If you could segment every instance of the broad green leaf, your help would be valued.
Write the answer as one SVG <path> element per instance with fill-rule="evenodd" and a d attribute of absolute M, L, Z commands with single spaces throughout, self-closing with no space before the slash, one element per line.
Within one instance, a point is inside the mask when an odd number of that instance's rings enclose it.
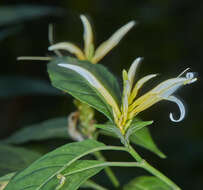
<path fill-rule="evenodd" d="M 172 190 L 169 186 L 156 177 L 152 176 L 142 176 L 137 178 L 136 178 L 126 185 L 124 186 L 123 190 Z"/>
<path fill-rule="evenodd" d="M 17 147 L 6 145 L 0 145 L 0 175 L 4 175 L 8 173 L 17 171 L 23 169 L 40 157 L 40 154 L 24 148 Z"/>
<path fill-rule="evenodd" d="M 121 97 L 121 93 L 117 82 L 113 75 L 103 66 L 98 64 L 93 64 L 87 61 L 80 61 L 77 59 L 69 57 L 64 57 L 62 58 L 57 58 L 52 61 L 48 64 L 48 72 L 53 86 L 70 94 L 74 97 L 82 102 L 86 103 L 103 113 L 111 120 L 113 119 L 111 108 L 106 102 L 102 96 L 86 79 L 76 72 L 70 69 L 58 66 L 58 64 L 66 64 L 75 65 L 80 67 L 88 71 L 101 82 L 104 87 L 108 90 L 119 106 Z"/>
<path fill-rule="evenodd" d="M 15 24 L 33 19 L 39 18 L 44 16 L 53 15 L 57 15 L 61 14 L 61 9 L 53 7 L 48 6 L 30 5 L 17 5 L 13 6 L 1 6 L 0 9 L 0 26 L 11 24 Z"/>
<path fill-rule="evenodd" d="M 58 118 L 52 119 L 36 124 L 23 128 L 12 135 L 6 139 L 0 142 L 6 143 L 17 144 L 25 143 L 31 141 L 37 141 L 49 139 L 54 138 L 62 138 L 66 139 L 68 138 L 67 123 L 67 117 L 62 117 Z"/>
<path fill-rule="evenodd" d="M 6 187 L 6 190 L 14 190 L 25 189 L 34 190 L 39 189 L 47 190 L 54 189 L 61 186 L 64 186 L 63 190 L 67 189 L 66 186 L 71 185 L 69 190 L 73 190 L 78 188 L 78 185 L 75 185 L 71 182 L 79 181 L 78 184 L 82 181 L 82 183 L 90 177 L 100 171 L 102 168 L 97 167 L 89 170 L 84 170 L 84 174 L 81 169 L 82 167 L 92 166 L 97 161 L 86 161 L 88 162 L 77 161 L 82 157 L 90 153 L 101 150 L 109 150 L 110 148 L 99 142 L 94 140 L 87 140 L 80 142 L 70 143 L 59 148 L 45 155 L 36 161 L 27 168 L 21 172 L 16 175 L 9 183 Z M 77 176 L 79 175 L 75 170 L 81 170 L 81 178 Z"/>
<path fill-rule="evenodd" d="M 53 95 L 61 95 L 63 94 L 59 91 L 55 89 L 46 81 L 26 77 L 18 76 L 1 76 L 0 79 L 0 97 L 3 98 L 15 97 L 29 95 Z"/>
<path fill-rule="evenodd" d="M 159 149 L 153 140 L 149 130 L 148 128 L 143 128 L 139 130 L 131 135 L 130 140 L 133 143 L 143 147 L 153 152 L 158 155 L 158 156 L 162 158 L 166 158 L 166 157 Z"/>
<path fill-rule="evenodd" d="M 104 169 L 105 166 L 99 166 L 104 163 L 103 161 L 93 160 L 78 160 L 72 164 L 66 169 L 62 172 L 61 173 L 65 181 L 64 182 L 63 186 L 61 186 L 61 189 L 67 190 L 65 189 L 73 190 L 78 189 L 86 180 L 95 175 L 103 169 Z M 50 182 L 50 188 L 48 183 L 46 188 L 49 189 L 54 186 L 53 185 L 52 183 L 52 187 Z"/>

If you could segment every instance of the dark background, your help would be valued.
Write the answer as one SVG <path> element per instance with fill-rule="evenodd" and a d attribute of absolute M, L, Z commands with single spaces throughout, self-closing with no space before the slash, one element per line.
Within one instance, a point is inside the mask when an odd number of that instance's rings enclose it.
<path fill-rule="evenodd" d="M 162 160 L 145 150 L 139 149 L 146 158 L 184 189 L 194 189 L 201 190 L 203 185 L 202 163 L 203 159 L 203 130 L 202 126 L 203 96 L 203 90 L 201 82 L 203 58 L 202 54 L 203 34 L 203 1 L 175 0 L 128 1 L 90 0 L 80 0 L 24 1 L 20 0 L 12 1 L 7 0 L 0 3 L 0 27 L 0 58 L 1 64 L 0 75 L 0 101 L 1 109 L 0 113 L 1 129 L 0 137 L 5 138 L 21 127 L 51 118 L 66 115 L 75 109 L 70 96 L 57 96 L 58 91 L 51 87 L 46 70 L 46 62 L 32 61 L 16 61 L 17 56 L 42 56 L 52 54 L 46 49 L 49 45 L 47 37 L 48 23 L 54 23 L 56 42 L 67 41 L 73 41 L 82 47 L 82 36 L 83 30 L 79 15 L 86 14 L 90 17 L 96 33 L 95 41 L 97 45 L 108 38 L 119 27 L 131 20 L 136 20 L 138 24 L 113 51 L 102 60 L 103 64 L 119 78 L 123 68 L 127 69 L 136 57 L 141 56 L 145 58 L 139 70 L 139 77 L 152 73 L 160 73 L 155 82 L 147 85 L 145 89 L 149 89 L 154 85 L 167 78 L 175 77 L 188 67 L 193 71 L 198 73 L 198 82 L 185 87 L 176 93 L 185 101 L 187 109 L 187 115 L 184 121 L 177 123 L 170 122 L 169 112 L 179 113 L 177 107 L 171 103 L 164 101 L 155 105 L 140 115 L 145 120 L 155 120 L 151 130 L 155 140 L 159 146 L 169 158 Z M 26 14 L 21 12 L 16 14 L 23 17 L 17 20 L 13 11 L 8 11 L 4 6 L 13 6 L 14 9 L 21 5 L 38 5 L 52 8 L 45 14 L 28 17 L 30 8 Z M 143 172 L 134 168 L 130 169 L 115 169 L 123 184 L 130 178 Z M 32 84 L 33 79 L 43 84 L 47 87 Z M 105 138 L 106 142 L 111 142 L 111 138 Z M 10 17 L 10 21 L 3 20 Z M 23 7 L 21 11 L 27 9 Z M 111 160 L 114 155 L 110 155 Z"/>

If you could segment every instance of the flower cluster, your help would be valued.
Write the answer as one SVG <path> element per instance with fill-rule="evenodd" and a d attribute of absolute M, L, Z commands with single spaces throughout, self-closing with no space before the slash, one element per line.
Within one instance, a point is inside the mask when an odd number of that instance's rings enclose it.
<path fill-rule="evenodd" d="M 136 71 L 138 66 L 142 60 L 142 58 L 137 58 L 132 64 L 128 72 L 125 70 L 123 70 L 123 89 L 122 102 L 120 108 L 110 93 L 96 77 L 89 71 L 81 67 L 76 65 L 64 64 L 58 64 L 58 66 L 64 67 L 72 70 L 78 73 L 86 79 L 103 97 L 107 103 L 111 106 L 114 118 L 114 122 L 124 135 L 130 125 L 134 117 L 141 112 L 150 107 L 156 103 L 162 100 L 167 100 L 173 102 L 177 104 L 180 110 L 180 118 L 176 120 L 170 112 L 170 119 L 174 122 L 178 122 L 184 119 L 185 113 L 185 108 L 182 102 L 176 97 L 171 95 L 181 87 L 185 85 L 190 84 L 197 80 L 193 72 L 187 72 L 184 77 L 183 75 L 188 69 L 181 73 L 178 77 L 169 79 L 164 81 L 158 85 L 148 92 L 136 99 L 137 95 L 139 91 L 145 83 L 156 76 L 156 74 L 151 74 L 144 77 L 139 80 L 134 84 L 134 80 Z"/>
<path fill-rule="evenodd" d="M 188 69 L 181 73 L 178 77 L 169 79 L 164 81 L 158 85 L 148 92 L 136 99 L 137 95 L 139 91 L 146 82 L 153 78 L 157 76 L 157 74 L 151 74 L 144 77 L 139 80 L 134 84 L 134 79 L 136 70 L 138 66 L 142 60 L 142 58 L 137 58 L 130 67 L 129 71 L 123 70 L 123 88 L 122 105 L 120 109 L 122 113 L 118 115 L 114 112 L 115 121 L 123 133 L 124 133 L 129 126 L 133 118 L 138 114 L 158 102 L 162 100 L 167 100 L 173 102 L 177 104 L 180 110 L 180 115 L 179 119 L 174 119 L 173 115 L 174 114 L 170 113 L 170 119 L 174 122 L 180 122 L 185 116 L 185 108 L 181 100 L 174 96 L 172 94 L 176 91 L 181 87 L 185 85 L 193 83 L 197 80 L 194 73 L 188 71 L 183 77 L 183 75 Z"/>
<path fill-rule="evenodd" d="M 135 24 L 134 20 L 129 22 L 128 23 L 119 29 L 107 40 L 100 44 L 96 51 L 94 45 L 93 41 L 94 41 L 93 33 L 91 25 L 86 16 L 82 15 L 81 14 L 80 18 L 83 24 L 84 30 L 83 39 L 84 37 L 84 50 L 82 50 L 76 45 L 70 42 L 61 42 L 50 46 L 49 49 L 50 51 L 61 50 L 65 50 L 75 55 L 78 59 L 83 60 L 87 60 L 91 62 L 92 63 L 96 63 L 101 60 L 104 56 L 114 48 L 126 34 Z"/>
<path fill-rule="evenodd" d="M 103 97 L 112 109 L 115 124 L 118 126 L 122 134 L 124 134 L 130 125 L 134 117 L 138 115 L 141 112 L 150 107 L 156 103 L 162 100 L 167 100 L 173 102 L 177 104 L 180 110 L 180 115 L 179 119 L 174 119 L 173 113 L 170 113 L 170 119 L 174 122 L 178 122 L 182 120 L 185 116 L 185 109 L 184 105 L 181 100 L 174 96 L 172 94 L 181 87 L 185 85 L 190 84 L 197 80 L 193 72 L 187 72 L 188 68 L 177 77 L 169 79 L 161 83 L 148 92 L 138 98 L 137 97 L 139 91 L 146 82 L 153 78 L 157 76 L 156 74 L 151 74 L 144 77 L 139 80 L 135 83 L 134 79 L 136 71 L 138 66 L 141 62 L 143 58 L 137 58 L 132 64 L 128 72 L 125 70 L 123 70 L 123 86 L 122 101 L 119 106 L 114 99 L 109 91 L 103 86 L 102 81 L 99 81 L 91 72 L 80 66 L 63 63 L 58 64 L 58 66 L 64 67 L 72 70 L 78 73 L 86 79 Z M 87 18 L 83 15 L 81 15 L 80 18 L 83 24 L 84 30 L 83 39 L 84 37 L 84 50 L 82 50 L 76 45 L 70 42 L 62 42 L 54 44 L 52 30 L 49 34 L 49 40 L 51 45 L 48 49 L 55 52 L 57 55 L 61 56 L 59 50 L 65 50 L 73 54 L 80 60 L 87 60 L 92 63 L 96 63 L 102 59 L 110 50 L 114 48 L 127 33 L 135 24 L 135 21 L 131 21 L 126 24 L 116 31 L 109 39 L 105 41 L 95 50 L 93 41 L 94 41 L 93 33 L 91 25 Z M 28 59 L 47 60 L 51 60 L 51 57 L 21 57 L 18 59 Z"/>

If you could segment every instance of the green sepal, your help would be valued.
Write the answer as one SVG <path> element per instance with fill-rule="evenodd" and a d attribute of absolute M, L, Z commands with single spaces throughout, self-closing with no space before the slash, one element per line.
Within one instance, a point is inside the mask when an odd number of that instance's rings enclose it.
<path fill-rule="evenodd" d="M 117 126 L 109 122 L 105 123 L 107 124 L 95 124 L 94 126 L 97 128 L 104 130 L 108 134 L 115 137 L 119 138 L 123 144 L 126 144 L 127 143 L 124 137 L 118 127 L 115 127 Z"/>
<path fill-rule="evenodd" d="M 127 130 L 125 134 L 125 138 L 128 142 L 131 136 L 132 135 L 141 129 L 147 126 L 152 124 L 154 122 L 152 121 L 143 121 L 136 119 L 134 119 L 131 124 Z"/>

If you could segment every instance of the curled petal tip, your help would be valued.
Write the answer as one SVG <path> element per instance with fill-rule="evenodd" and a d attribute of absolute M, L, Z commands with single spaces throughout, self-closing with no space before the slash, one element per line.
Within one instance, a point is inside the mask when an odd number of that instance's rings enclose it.
<path fill-rule="evenodd" d="M 81 14 L 80 17 L 81 19 L 86 16 L 83 14 Z"/>
<path fill-rule="evenodd" d="M 171 114 L 170 112 L 169 116 L 171 120 L 171 121 L 175 122 L 179 122 L 183 120 L 185 116 L 185 109 L 184 105 L 179 99 L 174 96 L 170 96 L 166 99 L 173 102 L 177 104 L 179 108 L 180 112 L 180 116 L 179 119 L 174 119 L 172 112 Z"/>
<path fill-rule="evenodd" d="M 53 51 L 54 50 L 53 46 L 49 46 L 48 49 L 49 51 Z"/>
<path fill-rule="evenodd" d="M 131 21 L 127 23 L 127 24 L 129 28 L 131 28 L 137 24 L 138 23 L 134 20 Z"/>
<path fill-rule="evenodd" d="M 139 57 L 135 60 L 137 60 L 137 62 L 142 62 L 144 59 L 144 57 Z"/>
<path fill-rule="evenodd" d="M 181 117 L 178 119 L 174 119 L 173 114 L 171 112 L 169 115 L 171 121 L 175 122 L 179 122 L 183 120 L 184 118 L 185 117 Z"/>

